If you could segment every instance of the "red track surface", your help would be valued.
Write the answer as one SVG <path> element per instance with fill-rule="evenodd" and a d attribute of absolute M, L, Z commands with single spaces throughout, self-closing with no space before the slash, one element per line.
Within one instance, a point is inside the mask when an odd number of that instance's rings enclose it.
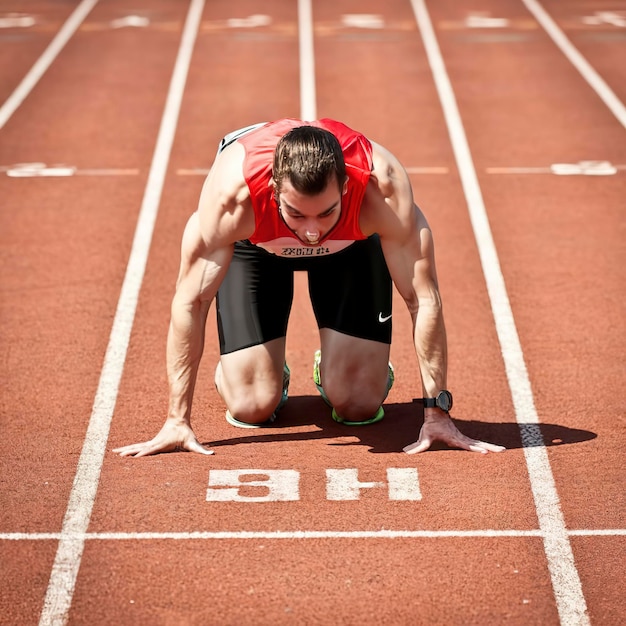
<path fill-rule="evenodd" d="M 550 531 L 559 521 L 538 522 L 528 465 L 520 433 L 532 429 L 530 416 L 516 415 L 458 166 L 416 19 L 409 0 L 314 2 L 317 116 L 339 118 L 394 151 L 411 172 L 415 195 L 434 229 L 450 347 L 450 385 L 455 394 L 456 419 L 464 433 L 509 447 L 505 454 L 477 455 L 444 448 L 409 457 L 401 448 L 416 439 L 421 419 L 411 400 L 421 393 L 406 311 L 397 300 L 392 356 L 397 376 L 382 423 L 358 430 L 336 425 L 315 390 L 310 372 L 317 336 L 303 279 L 298 282 L 286 353 L 292 372 L 290 399 L 275 430 L 238 431 L 223 421 L 224 407 L 211 382 L 218 356 L 213 314 L 195 400 L 194 425 L 198 436 L 216 451 L 213 457 L 173 454 L 136 460 L 117 458 L 111 448 L 152 436 L 164 420 L 167 397 L 164 345 L 182 228 L 195 203 L 218 141 L 226 131 L 259 121 L 300 115 L 298 16 L 295 2 L 208 1 L 195 45 L 103 463 L 84 547 L 66 618 L 70 624 L 565 624 L 557 600 L 564 588 L 550 571 Z M 188 8 L 187 1 L 98 2 L 46 73 L 0 131 L 1 379 L 2 458 L 0 624 L 36 624 L 48 593 L 61 595 L 52 568 L 99 381 Z M 624 623 L 624 393 L 626 237 L 626 144 L 623 127 L 519 0 L 430 0 L 428 8 L 465 129 L 520 341 L 559 502 L 550 511 L 560 511 L 590 624 Z M 610 23 L 585 23 L 582 18 L 606 9 L 626 18 L 626 2 L 543 1 L 543 6 L 623 102 L 626 98 L 626 28 Z M 37 18 L 35 26 L 0 29 L 0 104 L 11 95 L 78 3 L 26 0 L 18 9 Z M 268 495 L 267 487 L 240 487 L 241 502 L 206 500 L 211 471 L 298 471 L 297 501 L 246 502 L 246 498 Z M 325 470 L 356 468 L 360 482 L 387 482 L 387 468 L 417 468 L 422 500 L 390 501 L 387 488 L 361 489 L 358 501 L 328 500 Z M 8 166 L 34 162 L 76 166 L 77 174 L 67 177 L 6 176 Z M 551 164 L 606 160 L 619 167 L 614 175 L 553 175 Z M 345 14 L 377 14 L 385 20 L 384 29 L 344 25 Z M 468 28 L 467 17 L 481 14 L 510 20 L 503 28 Z M 150 18 L 148 27 L 111 28 L 111 21 L 133 14 Z M 227 19 L 270 14 L 271 24 L 235 28 Z M 15 10 L 15 3 L 0 0 L 0 18 Z M 385 536 L 381 531 L 412 531 L 406 536 Z M 99 176 L 93 169 L 125 170 Z M 243 531 L 288 534 L 246 536 Z"/>

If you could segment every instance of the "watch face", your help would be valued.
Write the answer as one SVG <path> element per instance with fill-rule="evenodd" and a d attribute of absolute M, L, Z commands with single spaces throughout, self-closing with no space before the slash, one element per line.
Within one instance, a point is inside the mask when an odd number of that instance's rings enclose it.
<path fill-rule="evenodd" d="M 452 396 L 449 391 L 443 390 L 438 395 L 436 400 L 439 407 L 444 411 L 448 412 L 452 407 Z"/>

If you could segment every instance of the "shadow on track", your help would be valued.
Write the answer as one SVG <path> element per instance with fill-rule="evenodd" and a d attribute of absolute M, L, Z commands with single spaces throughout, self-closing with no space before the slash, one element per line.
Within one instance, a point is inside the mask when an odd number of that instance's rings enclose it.
<path fill-rule="evenodd" d="M 380 422 L 368 426 L 354 427 L 337 424 L 331 419 L 330 411 L 319 396 L 297 396 L 290 398 L 287 404 L 278 414 L 278 419 L 271 427 L 255 430 L 238 430 L 233 427 L 233 437 L 226 439 L 202 443 L 212 448 L 250 443 L 323 439 L 335 440 L 328 445 L 347 446 L 362 445 L 369 446 L 372 453 L 400 453 L 403 447 L 417 439 L 423 420 L 423 410 L 420 403 L 385 403 L 385 418 Z M 504 446 L 508 449 L 543 446 L 550 447 L 579 443 L 597 438 L 597 434 L 590 431 L 570 428 L 556 424 L 540 424 L 509 422 L 487 422 L 457 419 L 453 415 L 453 421 L 464 434 L 473 438 Z M 448 446 L 435 444 L 430 450 L 449 450 Z M 336 440 L 342 437 L 358 438 L 358 441 L 340 442 Z M 312 425 L 321 430 L 303 431 L 299 429 Z"/>

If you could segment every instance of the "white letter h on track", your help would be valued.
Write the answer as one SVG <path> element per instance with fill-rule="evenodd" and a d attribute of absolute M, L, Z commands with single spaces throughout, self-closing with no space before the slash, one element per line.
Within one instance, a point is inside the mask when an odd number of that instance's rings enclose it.
<path fill-rule="evenodd" d="M 389 500 L 398 501 L 418 501 L 422 499 L 416 468 L 389 468 L 386 470 L 387 476 L 387 485 L 383 482 L 358 482 L 358 469 L 327 469 L 327 499 L 336 501 L 353 500 L 358 500 L 362 489 L 388 487 Z"/>

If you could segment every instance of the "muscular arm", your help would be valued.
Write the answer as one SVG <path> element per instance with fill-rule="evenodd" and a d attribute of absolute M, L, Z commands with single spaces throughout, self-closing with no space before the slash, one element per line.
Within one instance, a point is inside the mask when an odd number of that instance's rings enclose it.
<path fill-rule="evenodd" d="M 393 282 L 406 303 L 413 322 L 413 338 L 420 369 L 424 396 L 433 397 L 442 389 L 446 389 L 447 369 L 447 342 L 441 301 L 436 274 L 433 237 L 424 215 L 414 203 L 410 182 L 406 173 L 395 157 L 380 146 L 375 146 L 374 161 L 374 179 L 368 190 L 365 227 L 379 233 L 384 254 Z"/>
<path fill-rule="evenodd" d="M 232 245 L 211 250 L 204 242 L 200 234 L 199 216 L 196 212 L 190 219 L 184 232 L 181 254 L 181 265 L 175 293 L 171 306 L 171 316 L 167 340 L 166 359 L 170 393 L 168 419 L 189 424 L 191 420 L 191 408 L 198 369 L 203 351 L 206 319 L 211 303 L 226 272 L 232 255 Z"/>
<path fill-rule="evenodd" d="M 443 313 L 436 272 L 433 237 L 425 217 L 415 204 L 408 176 L 396 158 L 382 147 L 375 145 L 374 160 L 374 178 L 368 190 L 365 221 L 366 228 L 379 233 L 384 254 L 393 282 L 406 303 L 413 322 L 413 338 L 421 375 L 424 397 L 435 397 L 439 391 L 447 388 L 447 341 Z M 471 439 L 460 433 L 451 420 L 448 414 L 438 408 L 424 408 L 425 420 L 417 441 L 403 449 L 408 453 L 426 451 L 434 441 L 442 441 L 449 445 L 479 452 L 502 451 L 501 447 Z"/>
<path fill-rule="evenodd" d="M 447 342 L 441 298 L 439 292 L 435 267 L 432 234 L 421 211 L 414 204 L 408 220 L 410 233 L 405 238 L 398 240 L 381 238 L 383 249 L 392 278 L 396 287 L 406 303 L 413 322 L 413 339 L 421 374 L 423 394 L 428 397 L 433 397 L 447 385 Z"/>
<path fill-rule="evenodd" d="M 207 454 L 212 453 L 198 442 L 191 427 L 191 409 L 197 374 L 203 351 L 206 319 L 210 306 L 225 275 L 231 260 L 235 241 L 249 236 L 254 223 L 254 216 L 250 210 L 245 182 L 241 173 L 241 151 L 234 145 L 217 159 L 204 185 L 197 210 L 187 222 L 181 246 L 181 260 L 175 293 L 171 306 L 171 315 L 166 348 L 166 357 L 169 388 L 169 406 L 166 420 L 158 434 L 151 440 L 114 449 L 119 455 L 137 457 L 175 450 L 187 450 Z"/>

